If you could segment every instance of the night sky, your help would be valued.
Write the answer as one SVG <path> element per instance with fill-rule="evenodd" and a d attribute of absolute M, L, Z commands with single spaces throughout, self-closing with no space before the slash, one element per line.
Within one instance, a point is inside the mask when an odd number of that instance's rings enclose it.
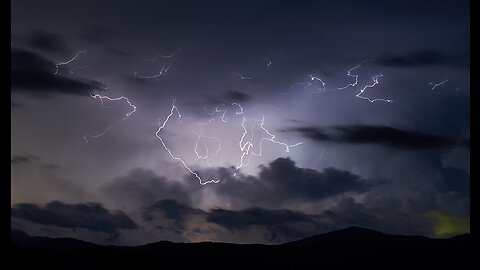
<path fill-rule="evenodd" d="M 216 241 L 243 243 L 280 243 L 355 225 L 394 234 L 416 234 L 434 237 L 446 237 L 470 231 L 470 55 L 469 2 L 464 0 L 438 1 L 143 1 L 54 1 L 14 0 L 11 12 L 11 226 L 33 235 L 76 238 L 102 244 L 135 245 L 164 240 L 179 242 Z"/>

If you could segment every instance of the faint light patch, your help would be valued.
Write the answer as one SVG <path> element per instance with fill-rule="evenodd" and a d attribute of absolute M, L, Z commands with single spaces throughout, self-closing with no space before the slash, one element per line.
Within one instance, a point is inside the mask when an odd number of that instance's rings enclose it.
<path fill-rule="evenodd" d="M 435 236 L 452 236 L 466 233 L 470 233 L 470 223 L 469 219 L 465 218 L 458 217 L 439 211 L 434 210 L 427 212 L 426 217 L 434 221 L 434 232 Z"/>

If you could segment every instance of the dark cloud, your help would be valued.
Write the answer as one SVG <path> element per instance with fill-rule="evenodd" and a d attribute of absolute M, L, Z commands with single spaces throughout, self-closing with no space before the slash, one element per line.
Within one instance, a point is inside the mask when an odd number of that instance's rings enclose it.
<path fill-rule="evenodd" d="M 251 96 L 243 92 L 232 90 L 230 90 L 225 93 L 224 97 L 227 101 L 234 102 L 247 102 L 251 100 L 252 98 Z"/>
<path fill-rule="evenodd" d="M 317 127 L 303 127 L 288 129 L 285 131 L 294 131 L 299 132 L 306 137 L 316 141 L 322 142 L 324 141 L 338 143 L 363 144 L 374 144 L 383 145 L 405 150 L 432 149 L 448 147 L 452 147 L 460 145 L 466 147 L 469 145 L 469 140 L 457 140 L 450 138 L 437 135 L 433 135 L 411 130 L 406 130 L 385 126 L 373 126 L 353 125 L 351 126 L 339 126 L 327 128 Z"/>
<path fill-rule="evenodd" d="M 13 148 L 37 149 L 39 156 L 59 161 L 60 171 L 45 163 L 12 156 L 12 168 L 17 176 L 32 175 L 32 179 L 14 180 L 14 202 L 31 202 L 61 196 L 71 199 L 105 201 L 148 225 L 178 232 L 180 227 L 205 229 L 202 223 L 206 217 L 224 217 L 215 228 L 242 231 L 263 227 L 272 232 L 268 239 L 278 239 L 280 235 L 310 234 L 316 231 L 302 228 L 314 223 L 299 221 L 303 211 L 306 219 L 315 219 L 319 229 L 337 229 L 346 225 L 381 226 L 381 231 L 396 230 L 402 233 L 423 224 L 420 218 L 423 212 L 436 208 L 454 215 L 465 210 L 469 197 L 469 175 L 459 170 L 439 168 L 433 160 L 454 146 L 469 147 L 469 140 L 459 141 L 460 136 L 469 136 L 469 49 L 469 1 L 370 1 L 368 5 L 360 1 L 340 0 L 325 5 L 324 1 L 217 1 L 207 4 L 196 1 L 139 1 L 132 4 L 125 1 L 80 1 L 47 5 L 34 0 L 12 1 L 12 114 Z M 235 168 L 209 168 L 203 160 L 191 161 L 195 142 L 190 123 L 213 117 L 218 120 L 223 114 L 208 115 L 220 104 L 225 103 L 227 122 L 213 123 L 205 133 L 231 139 L 235 152 L 242 133 L 234 101 L 245 106 L 245 118 L 256 119 L 265 114 L 267 128 L 282 125 L 294 132 L 279 140 L 293 140 L 301 134 L 307 137 L 305 144 L 286 154 L 281 149 L 266 147 L 262 158 L 252 157 L 250 165 L 233 176 Z M 128 96 L 138 107 L 138 113 L 109 131 L 109 136 L 79 148 L 71 146 L 87 127 L 101 131 L 116 119 L 116 111 L 108 110 L 91 116 L 94 108 L 101 110 L 99 102 L 76 102 L 59 93 L 86 96 L 98 87 L 97 83 L 81 79 L 82 74 L 110 82 L 112 96 Z M 172 153 L 188 160 L 188 165 L 206 179 L 222 179 L 218 184 L 198 185 L 198 179 L 179 179 L 185 175 L 192 177 L 179 162 L 172 160 L 154 135 L 158 120 L 167 116 L 173 96 L 184 119 L 183 123 L 174 120 L 165 130 L 165 141 L 177 141 L 171 147 Z M 385 96 L 400 101 L 391 106 L 381 103 L 372 104 L 354 97 L 360 88 L 372 83 L 370 74 L 384 73 L 386 79 L 366 92 L 372 98 Z M 240 156 L 227 152 L 211 160 L 213 165 L 238 164 Z M 164 77 L 155 80 L 135 78 L 133 71 L 143 75 L 155 74 L 163 64 L 172 66 Z M 73 49 L 89 49 L 54 75 L 57 62 L 73 58 Z M 463 153 L 449 155 L 449 163 L 463 168 L 470 155 Z M 327 91 L 321 95 L 309 96 L 310 91 L 322 86 L 320 81 L 311 81 L 307 74 L 318 76 L 326 83 Z M 148 230 L 131 232 L 131 242 L 151 240 Z M 29 95 L 56 97 L 42 104 L 29 103 Z M 165 177 L 144 169 L 130 170 L 129 164 L 140 164 L 165 173 Z M 376 64 L 363 65 L 350 74 L 346 71 L 368 58 L 376 59 Z M 256 212 L 278 221 L 279 227 L 265 220 L 252 221 Z M 358 74 L 358 85 L 340 93 L 335 88 L 356 82 L 352 74 Z M 448 77 L 450 82 L 430 92 L 428 82 L 439 82 Z M 69 69 L 90 65 L 85 72 L 69 76 Z M 279 153 L 297 158 L 304 168 L 287 158 L 275 159 Z M 258 127 L 251 126 L 252 140 L 259 140 Z M 35 192 L 37 183 L 52 192 Z M 226 207 L 227 202 L 230 208 L 207 210 L 206 206 Z M 15 102 L 26 104 L 27 108 L 15 109 Z M 153 165 L 160 154 L 167 161 Z M 254 231 L 244 239 L 253 239 L 258 231 Z M 226 218 L 240 222 L 236 228 Z M 158 56 L 153 63 L 141 60 Z M 301 83 L 309 81 L 313 84 L 306 89 Z M 428 151 L 399 151 L 395 149 L 411 150 L 432 149 Z M 211 154 L 213 143 L 205 142 Z M 198 239 L 209 239 L 207 232 Z M 389 123 L 399 123 L 396 127 L 388 127 Z M 258 170 L 256 175 L 242 174 Z M 115 179 L 121 171 L 128 173 Z M 449 194 L 436 199 L 438 193 Z M 290 209 L 288 214 L 277 209 Z M 241 75 L 254 78 L 242 80 Z M 175 56 L 163 58 L 157 54 Z M 73 120 L 76 129 L 70 129 Z M 265 166 L 254 168 L 260 162 Z"/>
<path fill-rule="evenodd" d="M 68 204 L 58 201 L 53 201 L 42 207 L 28 203 L 24 203 L 16 204 L 11 210 L 12 217 L 29 221 L 33 223 L 44 225 L 50 225 L 67 228 L 84 228 L 96 232 L 115 233 L 120 229 L 136 229 L 138 225 L 122 211 L 117 211 L 111 212 L 105 208 L 99 203 L 90 203 Z"/>
<path fill-rule="evenodd" d="M 144 207 L 163 199 L 174 199 L 181 202 L 189 204 L 191 199 L 189 194 L 192 187 L 183 185 L 184 184 L 169 180 L 163 176 L 159 176 L 152 171 L 138 168 L 132 170 L 126 175 L 115 179 L 102 187 L 102 192 L 122 206 L 131 206 L 131 205 Z"/>
<path fill-rule="evenodd" d="M 203 215 L 206 213 L 200 209 L 196 209 L 186 204 L 170 199 L 165 199 L 157 202 L 143 209 L 142 218 L 146 221 L 151 221 L 156 220 L 156 215 L 160 214 L 160 215 L 169 220 L 173 222 L 173 226 L 167 226 L 164 228 L 160 226 L 163 230 L 167 229 L 177 234 L 181 234 L 186 228 L 186 220 L 187 216 L 196 215 Z"/>
<path fill-rule="evenodd" d="M 357 175 L 347 171 L 328 168 L 321 171 L 297 167 L 294 161 L 289 158 L 278 158 L 266 166 L 261 166 L 259 176 L 246 176 L 239 173 L 237 177 L 233 177 L 230 168 L 221 168 L 202 171 L 201 174 L 216 173 L 222 181 L 218 184 L 210 187 L 216 193 L 223 196 L 228 196 L 234 201 L 247 202 L 246 207 L 253 205 L 273 207 L 279 207 L 283 204 L 295 202 L 307 202 L 335 197 L 342 194 L 357 193 L 368 191 L 373 181 L 364 179 Z M 198 209 L 191 208 L 192 199 L 201 189 L 194 179 L 186 179 L 188 184 L 183 184 L 157 175 L 152 171 L 138 168 L 129 172 L 126 176 L 120 177 L 102 187 L 102 192 L 122 207 L 140 207 L 143 211 L 144 220 L 153 220 L 155 213 L 162 213 L 168 219 L 181 223 L 185 215 L 201 214 Z"/>
<path fill-rule="evenodd" d="M 440 52 L 435 50 L 424 49 L 422 50 L 417 50 L 403 53 L 393 54 L 385 54 L 377 58 L 375 62 L 385 66 L 400 67 L 421 67 L 439 65 L 468 65 L 469 55 L 468 53 L 456 53 L 458 54 Z"/>
<path fill-rule="evenodd" d="M 164 199 L 166 200 L 161 200 L 157 202 L 146 208 L 143 216 L 148 218 L 145 219 L 150 219 L 146 215 L 159 210 L 164 212 L 164 216 L 169 219 L 174 220 L 178 222 L 183 222 L 186 215 L 199 214 L 205 213 L 201 210 L 195 209 L 185 204 L 177 202 L 176 200 L 168 199 Z"/>
<path fill-rule="evenodd" d="M 12 91 L 22 91 L 31 95 L 41 97 L 49 96 L 54 93 L 59 93 L 75 95 L 89 95 L 92 90 L 100 90 L 104 88 L 102 84 L 97 81 L 74 79 L 57 74 L 55 75 L 56 68 L 54 63 L 35 53 L 28 51 L 15 48 L 11 50 L 11 58 L 12 64 L 11 77 Z"/>
<path fill-rule="evenodd" d="M 207 221 L 225 228 L 232 232 L 236 230 L 240 231 L 244 231 L 256 226 L 265 228 L 267 232 L 265 236 L 269 242 L 282 242 L 288 240 L 301 238 L 306 236 L 308 229 L 304 227 L 317 227 L 317 223 L 314 217 L 303 213 L 286 209 L 273 210 L 260 208 L 256 207 L 237 211 L 222 209 L 214 209 L 207 213 L 206 218 Z"/>
<path fill-rule="evenodd" d="M 236 102 L 237 103 L 243 104 L 252 100 L 253 98 L 252 96 L 246 93 L 240 91 L 232 90 L 227 90 L 222 93 L 223 94 L 215 95 L 206 95 L 204 96 L 206 100 L 206 101 L 202 103 L 192 102 L 191 101 L 190 106 L 197 106 L 202 107 L 203 105 L 212 106 L 217 106 L 221 104 L 231 104 Z M 235 106 L 235 110 L 239 108 Z M 224 105 L 222 106 L 226 106 L 228 105 Z"/>
<path fill-rule="evenodd" d="M 343 227 L 356 226 L 378 230 L 386 233 L 403 234 L 413 234 L 432 235 L 432 224 L 426 219 L 425 214 L 429 207 L 434 207 L 432 202 L 425 200 L 423 204 L 419 205 L 408 199 L 397 197 L 391 194 L 386 195 L 376 191 L 365 196 L 362 202 L 357 201 L 349 197 L 343 199 L 339 201 L 333 206 L 322 213 L 319 217 L 326 226 L 327 230 L 332 230 Z"/>
<path fill-rule="evenodd" d="M 158 229 L 171 231 L 177 234 L 187 233 L 186 220 L 188 216 L 195 215 L 203 217 L 208 222 L 217 225 L 231 231 L 246 231 L 254 227 L 265 229 L 266 233 L 265 236 L 268 241 L 285 241 L 285 239 L 297 239 L 308 235 L 306 227 L 314 228 L 318 225 L 314 216 L 309 215 L 299 212 L 286 209 L 267 209 L 256 207 L 237 211 L 218 208 L 205 211 L 191 207 L 185 204 L 172 200 L 162 200 L 144 209 L 143 216 L 144 220 L 149 221 L 158 221 L 153 214 L 159 214 L 169 220 L 173 221 L 174 226 L 163 225 L 156 225 Z M 196 228 L 191 231 L 199 234 L 200 229 Z"/>
<path fill-rule="evenodd" d="M 11 158 L 11 164 L 14 165 L 22 164 L 27 163 L 34 163 L 46 169 L 51 169 L 51 170 L 60 168 L 60 166 L 51 163 L 47 163 L 43 162 L 40 158 L 34 155 L 28 154 L 24 155 L 17 155 Z"/>
<path fill-rule="evenodd" d="M 284 198 L 293 198 L 320 199 L 329 197 L 351 191 L 364 191 L 367 187 L 367 183 L 359 176 L 349 172 L 332 168 L 327 168 L 320 172 L 312 169 L 303 168 L 297 167 L 294 161 L 289 158 L 279 158 L 270 163 L 268 167 L 263 167 L 259 174 L 259 179 L 269 184 L 273 188 L 272 192 Z"/>
<path fill-rule="evenodd" d="M 256 207 L 257 208 L 251 208 L 239 211 L 235 211 L 223 209 L 214 209 L 207 213 L 206 220 L 231 230 L 236 230 L 234 229 L 243 230 L 248 228 L 248 227 L 257 225 L 270 227 L 271 226 L 284 226 L 288 223 L 301 223 L 303 222 L 316 224 L 315 220 L 310 216 L 300 212 L 296 212 L 288 209 L 272 210 L 265 209 Z"/>
<path fill-rule="evenodd" d="M 28 163 L 39 161 L 39 158 L 33 155 L 16 155 L 18 156 L 14 156 L 11 160 L 11 164 L 15 164 Z"/>
<path fill-rule="evenodd" d="M 140 86 L 144 86 L 153 85 L 153 81 L 148 79 L 142 78 L 139 77 L 131 74 L 127 74 L 123 76 L 123 80 L 124 79 L 129 82 L 132 83 L 136 84 Z"/>
<path fill-rule="evenodd" d="M 355 174 L 345 171 L 332 168 L 327 168 L 322 171 L 318 171 L 311 169 L 297 167 L 294 161 L 289 158 L 278 158 L 266 166 L 262 166 L 258 176 L 231 177 L 232 173 L 226 169 L 219 169 L 220 179 L 226 179 L 216 186 L 219 193 L 234 197 L 254 204 L 271 206 L 294 202 L 311 201 L 324 199 L 351 192 L 356 193 L 365 191 L 369 189 L 370 182 Z"/>
<path fill-rule="evenodd" d="M 24 43 L 29 46 L 36 49 L 47 52 L 52 53 L 58 53 L 63 54 L 68 52 L 68 48 L 62 36 L 58 34 L 38 29 L 34 29 L 31 33 L 24 38 Z"/>

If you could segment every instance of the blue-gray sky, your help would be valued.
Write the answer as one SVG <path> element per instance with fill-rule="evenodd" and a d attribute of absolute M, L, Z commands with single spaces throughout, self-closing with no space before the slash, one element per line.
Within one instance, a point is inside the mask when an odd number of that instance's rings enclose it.
<path fill-rule="evenodd" d="M 184 241 L 283 242 L 352 225 L 368 227 L 389 233 L 418 234 L 441 237 L 468 231 L 469 214 L 470 152 L 470 36 L 469 1 L 57 1 L 18 1 L 12 2 L 11 48 L 12 64 L 11 113 L 12 226 L 39 235 L 75 237 L 94 242 L 132 245 L 161 240 Z M 172 111 L 172 115 L 159 134 L 169 150 L 203 180 L 196 179 L 179 160 L 172 159 L 155 134 Z M 131 107 L 125 100 L 111 101 L 92 98 L 96 94 L 112 98 L 127 97 Z M 220 182 L 201 185 L 211 178 Z M 174 99 L 177 110 L 171 111 Z"/>

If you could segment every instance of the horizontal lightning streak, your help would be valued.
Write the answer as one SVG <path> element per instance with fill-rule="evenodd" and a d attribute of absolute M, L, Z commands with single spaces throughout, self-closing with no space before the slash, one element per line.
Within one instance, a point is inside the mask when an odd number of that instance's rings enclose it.
<path fill-rule="evenodd" d="M 166 72 L 170 69 L 171 65 L 170 64 L 167 66 L 162 66 L 161 70 L 156 74 L 149 76 L 138 76 L 138 78 L 145 79 L 155 79 L 161 76 L 166 74 Z M 134 74 L 136 77 L 136 72 Z"/>

